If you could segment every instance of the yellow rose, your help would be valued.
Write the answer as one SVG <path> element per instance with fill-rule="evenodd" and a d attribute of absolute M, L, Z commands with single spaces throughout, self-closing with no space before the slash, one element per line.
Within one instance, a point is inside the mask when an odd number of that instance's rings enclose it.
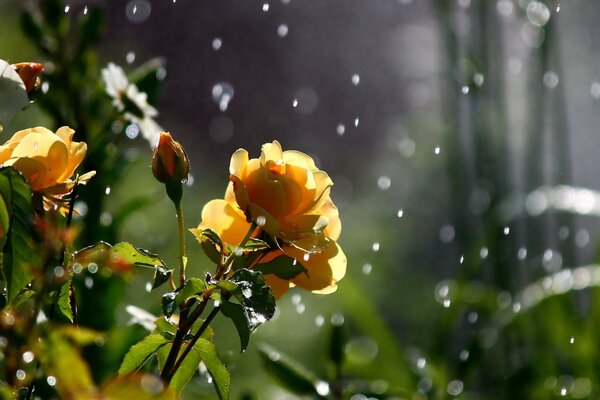
<path fill-rule="evenodd" d="M 48 198 L 55 199 L 71 191 L 76 182 L 70 179 L 83 159 L 88 148 L 85 143 L 72 141 L 74 130 L 65 126 L 60 128 L 54 133 L 47 129 L 42 127 L 29 128 L 18 132 L 0 147 L 0 164 L 16 168 L 26 179 L 34 192 L 40 192 Z M 96 173 L 92 171 L 78 178 L 77 182 L 84 183 Z"/>
<path fill-rule="evenodd" d="M 223 199 L 212 200 L 202 209 L 202 220 L 197 230 L 209 228 L 215 231 L 225 243 L 239 245 L 250 228 L 249 218 L 263 230 L 279 239 L 281 248 L 271 252 L 258 262 L 266 262 L 282 255 L 293 258 L 307 270 L 288 281 L 269 273 L 265 277 L 279 299 L 290 287 L 297 286 L 316 293 L 331 293 L 337 289 L 337 282 L 343 278 L 346 271 L 347 259 L 341 248 L 336 242 L 341 232 L 341 224 L 338 211 L 330 197 L 330 190 L 333 183 L 326 173 L 319 170 L 310 156 L 297 151 L 282 151 L 280 144 L 275 142 L 263 145 L 260 159 L 249 159 L 246 150 L 237 150 L 232 157 L 230 166 L 231 182 Z"/>
<path fill-rule="evenodd" d="M 233 154 L 230 164 L 230 184 L 224 198 L 230 202 L 235 202 L 246 215 L 270 234 L 299 246 L 308 245 L 318 245 L 318 236 L 329 223 L 325 205 L 331 202 L 329 195 L 333 183 L 327 174 L 316 167 L 312 158 L 298 151 L 283 151 L 278 141 L 263 145 L 260 158 L 249 159 L 247 150 L 239 149 Z"/>

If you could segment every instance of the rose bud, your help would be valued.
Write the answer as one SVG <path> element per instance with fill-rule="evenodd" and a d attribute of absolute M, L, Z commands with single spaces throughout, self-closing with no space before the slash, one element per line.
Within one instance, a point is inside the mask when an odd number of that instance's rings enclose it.
<path fill-rule="evenodd" d="M 44 68 L 43 64 L 39 63 L 31 62 L 21 62 L 23 63 L 12 64 L 18 74 L 25 85 L 27 93 L 29 94 L 33 92 L 40 84 L 40 80 L 39 76 L 44 72 Z"/>
<path fill-rule="evenodd" d="M 155 178 L 162 183 L 180 182 L 186 179 L 189 173 L 190 166 L 188 158 L 180 142 L 174 141 L 169 132 L 161 132 L 158 145 L 154 152 L 152 163 L 152 171 Z"/>

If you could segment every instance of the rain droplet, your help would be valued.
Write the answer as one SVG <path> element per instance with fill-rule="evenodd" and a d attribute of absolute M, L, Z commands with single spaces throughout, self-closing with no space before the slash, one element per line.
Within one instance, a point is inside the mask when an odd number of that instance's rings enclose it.
<path fill-rule="evenodd" d="M 269 5 L 268 3 L 264 3 L 262 6 L 262 10 L 265 12 L 269 11 Z"/>
<path fill-rule="evenodd" d="M 461 87 L 461 93 L 465 95 L 469 93 L 469 86 L 465 85 Z"/>
<path fill-rule="evenodd" d="M 380 243 L 378 242 L 374 242 L 372 245 L 372 249 L 374 252 L 378 252 L 380 249 Z"/>
<path fill-rule="evenodd" d="M 330 388 L 328 383 L 323 381 L 318 381 L 315 385 L 315 389 L 317 393 L 321 396 L 325 397 L 326 396 L 330 393 Z"/>
<path fill-rule="evenodd" d="M 419 357 L 416 363 L 417 368 L 419 369 L 423 369 L 426 365 L 426 359 L 423 357 Z"/>
<path fill-rule="evenodd" d="M 70 11 L 70 6 L 68 5 L 67 4 L 64 8 L 64 12 L 67 13 Z"/>
<path fill-rule="evenodd" d="M 464 262 L 464 257 L 465 256 L 461 255 L 459 261 L 460 264 L 463 264 Z"/>
<path fill-rule="evenodd" d="M 368 263 L 364 263 L 362 267 L 362 272 L 366 275 L 370 274 L 372 270 L 372 264 Z"/>
<path fill-rule="evenodd" d="M 130 0 L 126 7 L 126 16 L 129 21 L 135 23 L 141 23 L 145 21 L 149 17 L 151 13 L 151 3 L 147 0 Z"/>
<path fill-rule="evenodd" d="M 26 374 L 24 370 L 18 369 L 16 372 L 16 376 L 18 380 L 24 380 L 26 378 Z"/>
<path fill-rule="evenodd" d="M 543 76 L 543 82 L 545 86 L 549 89 L 553 89 L 556 88 L 559 82 L 559 78 L 558 74 L 553 71 L 547 71 Z"/>
<path fill-rule="evenodd" d="M 484 81 L 484 75 L 480 73 L 476 73 L 473 78 L 473 83 L 474 81 L 475 85 L 479 86 L 479 87 L 483 85 Z"/>
<path fill-rule="evenodd" d="M 88 6 L 84 6 L 83 14 L 86 15 L 87 15 L 88 11 Z"/>
<path fill-rule="evenodd" d="M 489 251 L 487 247 L 482 247 L 480 250 L 480 258 L 483 259 L 487 258 Z"/>
<path fill-rule="evenodd" d="M 338 124 L 336 128 L 336 131 L 338 135 L 342 136 L 345 132 L 345 126 L 342 124 Z"/>
<path fill-rule="evenodd" d="M 379 189 L 383 190 L 387 190 L 390 188 L 391 184 L 391 178 L 387 176 L 382 176 L 378 178 L 377 185 Z"/>
<path fill-rule="evenodd" d="M 527 17 L 530 23 L 538 27 L 544 26 L 548 21 L 550 17 L 550 11 L 544 3 L 537 1 L 533 1 L 528 4 L 526 11 Z"/>
<path fill-rule="evenodd" d="M 574 337 L 570 337 L 569 343 L 572 344 L 573 344 L 575 340 Z"/>
<path fill-rule="evenodd" d="M 525 247 L 520 247 L 517 253 L 517 256 L 519 260 L 524 260 L 527 256 L 527 250 Z"/>
<path fill-rule="evenodd" d="M 508 227 L 504 227 L 503 229 L 503 233 L 504 235 L 508 235 L 510 232 L 510 228 Z"/>
<path fill-rule="evenodd" d="M 220 110 L 223 112 L 227 110 L 229 103 L 234 97 L 234 90 L 232 85 L 226 82 L 221 82 L 214 85 L 212 89 L 212 97 L 214 102 L 218 105 Z"/>
<path fill-rule="evenodd" d="M 342 326 L 344 323 L 344 317 L 342 314 L 336 313 L 331 318 L 331 324 L 334 326 Z"/>
<path fill-rule="evenodd" d="M 296 99 L 295 97 L 292 103 L 292 105 L 294 108 L 297 107 L 298 103 L 297 97 Z"/>
<path fill-rule="evenodd" d="M 83 268 L 83 267 L 80 263 L 76 263 L 72 265 L 71 269 L 74 274 L 78 274 L 82 272 Z"/>
<path fill-rule="evenodd" d="M 397 217 L 400 218 L 402 218 L 404 213 L 403 209 L 399 209 L 397 213 Z"/>
<path fill-rule="evenodd" d="M 64 271 L 63 267 L 59 266 L 56 266 L 54 269 L 54 275 L 58 278 L 60 278 L 64 276 Z"/>
<path fill-rule="evenodd" d="M 320 327 L 324 325 L 325 320 L 324 316 L 320 315 L 319 315 L 315 317 L 315 325 L 318 327 Z"/>
<path fill-rule="evenodd" d="M 455 236 L 455 230 L 453 226 L 448 224 L 441 227 L 439 233 L 440 240 L 444 243 L 451 243 Z"/>
<path fill-rule="evenodd" d="M 277 34 L 281 37 L 286 37 L 289 31 L 288 26 L 285 24 L 280 24 L 277 29 Z"/>
<path fill-rule="evenodd" d="M 90 273 L 95 274 L 98 270 L 98 265 L 95 263 L 89 263 L 87 268 Z"/>
<path fill-rule="evenodd" d="M 555 10 L 557 14 L 558 13 L 559 13 L 561 9 L 561 5 L 559 4 L 558 3 Z"/>
<path fill-rule="evenodd" d="M 145 288 L 146 292 L 151 292 L 152 288 L 152 286 L 153 286 L 151 282 L 147 282 L 145 285 Z"/>
<path fill-rule="evenodd" d="M 34 356 L 33 352 L 29 351 L 25 351 L 27 352 L 23 353 L 22 358 L 25 363 L 30 363 L 34 360 L 35 356 Z"/>
<path fill-rule="evenodd" d="M 434 154 L 439 155 L 441 150 L 439 146 L 436 146 L 434 149 Z"/>
<path fill-rule="evenodd" d="M 46 379 L 49 386 L 55 386 L 56 384 L 56 379 L 55 377 L 50 375 L 50 376 L 46 377 L 48 378 Z"/>
<path fill-rule="evenodd" d="M 357 74 L 353 74 L 351 80 L 353 85 L 356 86 L 360 83 L 360 76 Z"/>
<path fill-rule="evenodd" d="M 447 391 L 450 395 L 457 396 L 461 394 L 463 390 L 464 386 L 463 382 L 459 380 L 454 380 L 450 382 L 449 382 L 447 386 Z"/>
<path fill-rule="evenodd" d="M 126 127 L 125 132 L 126 136 L 130 139 L 135 139 L 139 134 L 139 127 L 135 124 L 131 124 Z"/>
<path fill-rule="evenodd" d="M 135 60 L 136 56 L 134 52 L 128 52 L 126 55 L 126 61 L 128 64 L 132 64 Z"/>
<path fill-rule="evenodd" d="M 291 298 L 292 304 L 297 305 L 301 303 L 301 295 L 299 294 L 293 294 Z"/>
<path fill-rule="evenodd" d="M 359 119 L 357 116 L 354 121 L 355 128 L 356 127 L 358 127 L 359 123 Z"/>
<path fill-rule="evenodd" d="M 303 314 L 303 313 L 305 310 L 305 305 L 301 303 L 296 306 L 296 312 L 299 314 Z"/>
<path fill-rule="evenodd" d="M 216 51 L 217 51 L 221 48 L 222 44 L 222 40 L 221 39 L 217 37 L 218 38 L 214 38 L 212 42 L 212 48 Z"/>
<path fill-rule="evenodd" d="M 496 7 L 499 14 L 506 17 L 510 16 L 513 12 L 514 6 L 512 1 L 510 0 L 498 0 Z"/>
<path fill-rule="evenodd" d="M 90 277 L 86 277 L 84 281 L 84 284 L 86 288 L 91 289 L 93 287 L 94 283 L 93 279 Z"/>
<path fill-rule="evenodd" d="M 468 360 L 469 356 L 469 351 L 467 350 L 462 350 L 459 355 L 459 359 L 462 361 L 464 361 Z"/>

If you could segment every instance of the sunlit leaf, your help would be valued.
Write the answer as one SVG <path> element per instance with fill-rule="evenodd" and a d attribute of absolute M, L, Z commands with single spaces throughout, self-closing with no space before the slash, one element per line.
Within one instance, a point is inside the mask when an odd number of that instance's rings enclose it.
<path fill-rule="evenodd" d="M 96 342 L 98 339 L 103 337 L 103 335 L 96 331 L 88 328 L 71 325 L 64 325 L 59 328 L 56 328 L 56 331 L 60 333 L 63 337 L 68 339 L 79 346 L 84 346 L 89 345 Z"/>
<path fill-rule="evenodd" d="M 253 269 L 263 273 L 264 275 L 269 274 L 273 274 L 279 278 L 286 280 L 291 279 L 302 273 L 308 273 L 305 267 L 294 259 L 287 256 L 280 256 L 266 263 L 257 264 Z"/>
<path fill-rule="evenodd" d="M 201 360 L 201 356 L 200 352 L 196 350 L 196 344 L 181 363 L 179 367 L 173 376 L 171 380 L 170 385 L 177 393 L 181 393 L 183 389 L 189 382 L 197 371 Z M 181 351 L 184 351 L 189 344 L 183 344 Z"/>
<path fill-rule="evenodd" d="M 7 291 L 7 300 L 10 304 L 17 295 L 31 280 L 31 276 L 28 272 L 31 268 L 38 265 L 39 261 L 38 253 L 35 249 L 33 237 L 34 234 L 32 224 L 33 209 L 30 188 L 24 179 L 15 169 L 9 167 L 0 169 L 0 196 L 3 200 L 1 206 L 5 207 L 0 214 L 9 215 L 10 225 L 7 232 L 2 232 L 0 245 L 3 243 L 2 272 Z"/>
<path fill-rule="evenodd" d="M 93 263 L 100 267 L 108 268 L 114 272 L 122 274 L 126 274 L 132 272 L 134 266 L 149 268 L 153 268 L 155 272 L 154 281 L 154 288 L 169 280 L 170 272 L 162 259 L 157 255 L 151 253 L 143 249 L 136 248 L 131 244 L 126 242 L 122 242 L 112 246 L 105 242 L 99 242 L 96 244 L 85 248 L 73 254 L 71 261 L 71 265 L 77 263 L 86 268 Z"/>
<path fill-rule="evenodd" d="M 242 306 L 239 304 L 232 303 L 226 300 L 220 305 L 222 311 L 225 316 L 231 319 L 235 326 L 237 330 L 238 334 L 240 338 L 241 350 L 242 352 L 246 349 L 249 342 L 250 333 L 250 329 L 246 315 Z"/>
<path fill-rule="evenodd" d="M 202 230 L 198 229 L 190 229 L 190 232 L 194 235 L 201 245 L 202 249 L 212 262 L 218 265 L 221 261 L 221 254 L 223 250 L 223 244 L 219 236 L 215 232 L 210 229 L 206 229 Z"/>
<path fill-rule="evenodd" d="M 100 394 L 97 398 L 109 400 L 135 399 L 136 400 L 175 400 L 177 397 L 174 391 L 169 388 L 159 377 L 149 374 L 138 373 L 124 376 L 118 376 L 108 381 L 101 389 Z"/>
<path fill-rule="evenodd" d="M 58 308 L 62 315 L 66 317 L 69 321 L 73 322 L 74 315 L 72 306 L 71 301 L 71 297 L 72 285 L 71 281 L 67 281 L 58 289 L 59 291 L 57 304 Z"/>
<path fill-rule="evenodd" d="M 267 249 L 270 247 L 268 243 L 260 239 L 254 238 L 250 238 L 243 247 L 244 252 L 245 251 L 257 251 Z"/>
<path fill-rule="evenodd" d="M 229 280 L 237 285 L 238 289 L 233 294 L 242 305 L 247 318 L 250 329 L 253 330 L 259 325 L 269 320 L 273 317 L 275 310 L 275 299 L 272 290 L 266 283 L 264 278 L 260 272 L 246 269 L 240 269 L 233 274 Z"/>
<path fill-rule="evenodd" d="M 164 345 L 169 342 L 162 334 L 150 334 L 140 341 L 131 347 L 125 356 L 118 372 L 121 375 L 130 373 L 137 370 L 153 356 Z"/>
<path fill-rule="evenodd" d="M 209 374 L 212 378 L 218 396 L 221 400 L 230 398 L 229 397 L 231 382 L 230 374 L 219 358 L 217 353 L 216 346 L 211 342 L 201 337 L 194 346 L 194 350 L 198 352 L 207 369 Z"/>
<path fill-rule="evenodd" d="M 291 357 L 276 350 L 272 347 L 262 343 L 258 348 L 265 367 L 265 370 L 285 387 L 289 390 L 300 395 L 309 395 L 318 396 L 316 389 L 316 385 L 320 380 L 310 371 Z"/>
<path fill-rule="evenodd" d="M 29 101 L 25 85 L 13 67 L 5 61 L 0 59 L 0 133 L 9 124 L 15 114 L 29 104 Z"/>
<path fill-rule="evenodd" d="M 189 299 L 198 295 L 202 293 L 206 288 L 206 284 L 204 280 L 197 278 L 191 278 L 186 280 L 185 284 L 177 294 L 175 300 L 176 304 L 180 305 Z"/>

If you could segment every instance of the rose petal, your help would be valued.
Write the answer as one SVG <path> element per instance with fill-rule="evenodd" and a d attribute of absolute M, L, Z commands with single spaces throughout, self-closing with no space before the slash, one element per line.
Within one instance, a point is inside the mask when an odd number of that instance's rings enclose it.
<path fill-rule="evenodd" d="M 260 161 L 262 165 L 265 165 L 267 161 L 279 162 L 283 163 L 283 152 L 280 144 L 278 141 L 274 141 L 271 143 L 267 143 L 262 146 L 261 151 Z"/>
<path fill-rule="evenodd" d="M 205 229 L 210 228 L 218 234 L 223 242 L 236 245 L 239 244 L 246 234 L 250 227 L 250 225 L 241 211 L 224 200 L 216 199 L 208 202 L 204 207 L 202 211 L 202 220 L 197 229 Z"/>
<path fill-rule="evenodd" d="M 296 259 L 299 262 L 308 270 L 308 274 L 300 274 L 291 280 L 294 284 L 307 290 L 320 293 L 330 293 L 336 290 L 337 282 L 343 278 L 345 274 L 347 265 L 347 259 L 340 246 L 332 240 L 326 249 L 319 253 L 309 254 L 292 247 L 285 247 L 283 250 L 285 254 Z"/>
<path fill-rule="evenodd" d="M 241 180 L 244 176 L 244 169 L 248 161 L 248 152 L 243 149 L 239 149 L 232 155 L 229 170 L 230 174 L 239 177 Z"/>

